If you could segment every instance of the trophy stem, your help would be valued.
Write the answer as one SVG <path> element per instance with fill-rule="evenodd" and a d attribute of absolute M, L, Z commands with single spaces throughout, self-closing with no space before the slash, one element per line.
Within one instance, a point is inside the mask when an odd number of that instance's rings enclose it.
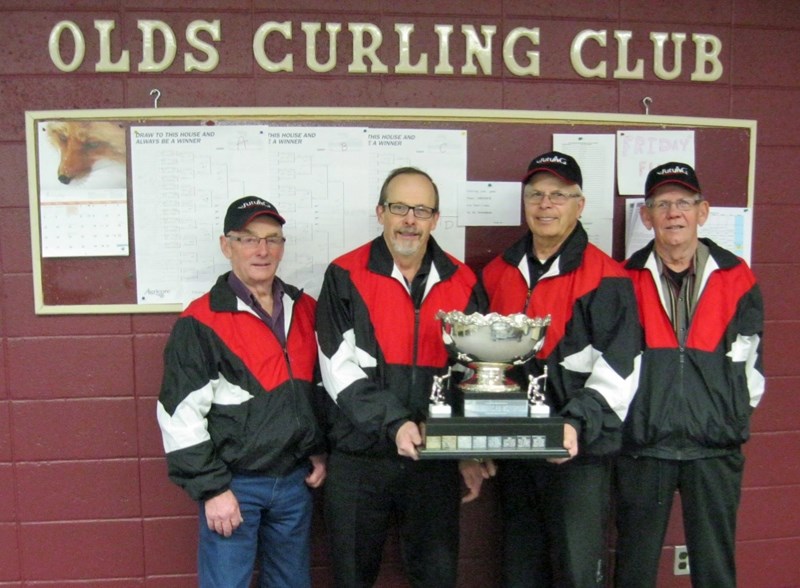
<path fill-rule="evenodd" d="M 506 363 L 492 362 L 473 362 L 468 365 L 475 370 L 475 374 L 468 380 L 459 384 L 459 388 L 466 392 L 515 392 L 520 391 L 520 386 L 505 376 L 505 371 L 509 369 L 512 365 Z"/>

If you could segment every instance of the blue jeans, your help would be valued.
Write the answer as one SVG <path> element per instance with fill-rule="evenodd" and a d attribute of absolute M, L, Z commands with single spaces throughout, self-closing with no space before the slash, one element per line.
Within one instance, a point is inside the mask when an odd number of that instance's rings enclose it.
<path fill-rule="evenodd" d="M 245 475 L 234 475 L 230 488 L 237 498 L 244 521 L 228 539 L 209 529 L 206 522 L 204 504 L 200 502 L 199 517 L 198 584 L 201 588 L 247 588 L 250 584 L 257 554 L 259 558 L 260 579 L 259 586 L 263 588 L 310 588 L 310 530 L 312 510 L 312 496 L 304 481 L 308 468 L 301 467 L 284 477 Z"/>

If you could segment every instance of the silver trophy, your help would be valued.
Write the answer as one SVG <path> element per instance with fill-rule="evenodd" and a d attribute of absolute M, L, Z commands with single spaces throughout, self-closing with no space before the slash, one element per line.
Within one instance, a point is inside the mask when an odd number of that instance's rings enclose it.
<path fill-rule="evenodd" d="M 442 321 L 443 339 L 448 350 L 458 362 L 465 364 L 475 372 L 471 378 L 459 384 L 459 388 L 464 392 L 464 416 L 526 416 L 531 413 L 529 406 L 542 406 L 544 394 L 518 394 L 521 390 L 518 384 L 506 377 L 505 372 L 514 365 L 520 365 L 532 359 L 542 347 L 550 316 L 532 318 L 523 314 L 503 315 L 493 313 L 485 315 L 477 313 L 466 315 L 460 311 L 439 312 L 437 316 Z M 491 393 L 502 393 L 502 396 L 492 397 Z M 536 412 L 537 416 L 542 414 L 540 407 Z M 539 388 L 538 378 L 535 385 Z"/>
<path fill-rule="evenodd" d="M 523 364 L 532 359 L 542 348 L 550 317 L 532 318 L 520 313 L 506 316 L 495 313 L 466 315 L 458 311 L 437 313 L 442 325 L 443 341 L 451 357 L 474 373 L 457 385 L 451 396 L 455 405 L 449 406 L 445 392 L 452 379 L 450 369 L 442 376 L 434 377 L 427 419 L 422 425 L 424 445 L 419 454 L 424 458 L 454 458 L 477 457 L 527 458 L 563 456 L 563 418 L 551 417 L 545 394 L 547 371 L 539 376 L 529 376 L 526 390 L 505 375 L 512 366 Z"/>

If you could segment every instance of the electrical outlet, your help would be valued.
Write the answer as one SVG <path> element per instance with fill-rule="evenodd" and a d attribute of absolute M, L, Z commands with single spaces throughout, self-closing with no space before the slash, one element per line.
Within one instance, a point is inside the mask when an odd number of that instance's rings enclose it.
<path fill-rule="evenodd" d="M 674 575 L 690 575 L 690 565 L 687 547 L 683 545 L 676 545 L 674 552 L 674 560 L 673 569 Z"/>

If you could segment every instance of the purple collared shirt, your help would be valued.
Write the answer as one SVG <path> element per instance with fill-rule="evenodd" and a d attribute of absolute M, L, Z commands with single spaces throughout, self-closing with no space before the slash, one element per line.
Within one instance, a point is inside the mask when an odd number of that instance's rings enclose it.
<path fill-rule="evenodd" d="M 284 347 L 286 343 L 286 339 L 284 321 L 284 313 L 282 299 L 284 293 L 283 284 L 279 278 L 275 277 L 272 284 L 273 306 L 272 316 L 263 308 L 257 299 L 250 291 L 244 283 L 231 271 L 228 278 L 228 283 L 238 298 L 254 311 L 273 332 Z"/>

